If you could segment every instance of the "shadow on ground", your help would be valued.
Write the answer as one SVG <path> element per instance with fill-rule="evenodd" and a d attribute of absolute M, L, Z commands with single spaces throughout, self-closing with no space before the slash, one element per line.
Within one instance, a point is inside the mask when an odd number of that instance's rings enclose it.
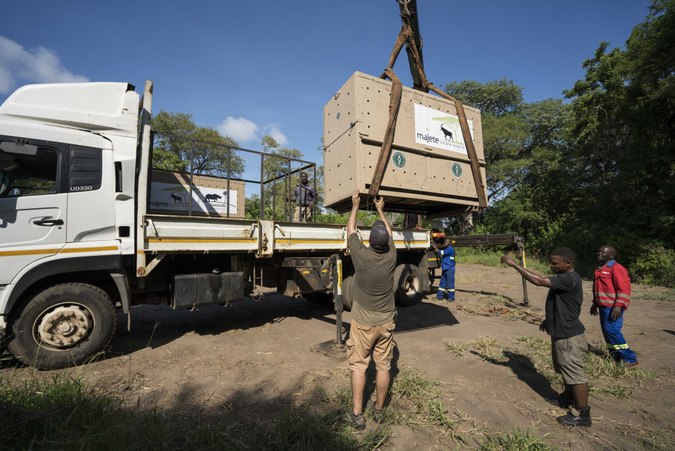
<path fill-rule="evenodd" d="M 194 332 L 200 335 L 215 335 L 231 330 L 244 330 L 278 322 L 289 316 L 305 320 L 318 320 L 336 326 L 335 312 L 331 303 L 322 303 L 310 302 L 302 298 L 295 299 L 275 294 L 266 297 L 259 301 L 254 301 L 248 298 L 228 307 L 216 306 L 205 306 L 196 311 L 174 310 L 164 305 L 145 305 L 132 308 L 131 333 L 126 330 L 127 318 L 123 313 L 118 314 L 118 334 L 112 341 L 109 356 L 114 357 L 132 353 L 147 347 L 156 348 L 169 343 L 188 333 Z M 444 306 L 423 302 L 412 306 L 398 308 L 396 333 L 401 333 L 459 324 L 454 315 Z M 347 331 L 349 326 L 349 315 L 343 315 L 343 326 Z M 326 336 L 327 340 L 334 339 L 335 333 Z"/>
<path fill-rule="evenodd" d="M 508 360 L 504 361 L 498 360 L 482 354 L 476 351 L 469 351 L 488 362 L 496 365 L 509 367 L 517 377 L 531 388 L 535 392 L 544 399 L 553 399 L 559 394 L 555 391 L 546 377 L 537 371 L 532 361 L 528 356 L 510 351 L 503 351 L 502 354 Z"/>

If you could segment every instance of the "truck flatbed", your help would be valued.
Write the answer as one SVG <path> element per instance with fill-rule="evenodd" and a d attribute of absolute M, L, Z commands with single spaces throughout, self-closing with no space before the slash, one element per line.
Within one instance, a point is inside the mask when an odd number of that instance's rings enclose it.
<path fill-rule="evenodd" d="M 255 253 L 262 257 L 278 253 L 290 252 L 323 251 L 330 253 L 345 251 L 346 247 L 346 227 L 342 225 L 279 222 L 264 220 L 249 220 L 208 217 L 149 214 L 145 216 L 145 236 L 143 252 L 148 253 L 199 252 L 246 252 Z M 429 230 L 393 229 L 393 235 L 397 249 L 414 250 L 424 250 L 430 247 L 430 234 Z M 363 241 L 368 242 L 370 228 L 358 228 Z"/>

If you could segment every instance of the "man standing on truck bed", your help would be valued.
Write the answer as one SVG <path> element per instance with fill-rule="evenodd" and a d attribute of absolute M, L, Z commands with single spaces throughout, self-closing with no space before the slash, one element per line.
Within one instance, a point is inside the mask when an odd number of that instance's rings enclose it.
<path fill-rule="evenodd" d="M 376 421 L 381 420 L 390 379 L 390 370 L 394 344 L 393 333 L 395 326 L 394 272 L 396 265 L 396 253 L 391 227 L 383 212 L 384 199 L 378 196 L 374 203 L 380 218 L 371 227 L 368 248 L 363 244 L 356 230 L 356 219 L 360 201 L 358 189 L 352 194 L 352 209 L 347 225 L 348 245 L 355 271 L 353 289 L 352 319 L 349 337 L 347 341 L 349 366 L 351 374 L 353 405 L 351 415 L 352 426 L 358 430 L 365 429 L 365 420 L 363 416 L 363 400 L 366 381 L 366 370 L 370 362 L 371 352 L 376 368 L 376 401 L 373 407 L 373 416 Z"/>
<path fill-rule="evenodd" d="M 293 222 L 311 223 L 312 221 L 314 202 L 315 204 L 316 193 L 314 189 L 310 187 L 307 173 L 303 171 L 300 174 L 300 182 L 296 187 L 294 191 L 294 196 L 295 206 Z"/>

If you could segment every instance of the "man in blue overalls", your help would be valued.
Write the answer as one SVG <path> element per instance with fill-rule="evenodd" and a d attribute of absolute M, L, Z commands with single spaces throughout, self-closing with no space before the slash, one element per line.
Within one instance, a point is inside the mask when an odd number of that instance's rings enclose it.
<path fill-rule="evenodd" d="M 434 243 L 434 246 L 440 259 L 440 264 L 442 272 L 436 298 L 439 300 L 447 299 L 451 302 L 455 300 L 455 251 L 449 238 L 445 238 L 444 243 L 444 247 L 438 248 Z"/>

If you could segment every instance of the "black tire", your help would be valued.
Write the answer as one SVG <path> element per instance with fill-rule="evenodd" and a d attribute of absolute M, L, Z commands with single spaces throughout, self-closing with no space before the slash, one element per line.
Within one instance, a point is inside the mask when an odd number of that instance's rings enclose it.
<path fill-rule="evenodd" d="M 436 279 L 435 272 L 435 268 L 430 268 L 429 270 L 428 268 L 429 286 L 431 288 Z"/>
<path fill-rule="evenodd" d="M 68 283 L 49 287 L 28 300 L 21 309 L 11 315 L 9 327 L 10 341 L 8 347 L 13 356 L 25 364 L 41 369 L 55 369 L 83 363 L 105 349 L 114 335 L 116 328 L 116 316 L 112 302 L 107 293 L 95 286 L 79 283 Z"/>
<path fill-rule="evenodd" d="M 397 305 L 410 306 L 418 303 L 424 298 L 423 287 L 423 278 L 428 276 L 424 274 L 417 265 L 411 264 L 401 264 L 396 267 L 394 274 L 395 300 Z"/>

